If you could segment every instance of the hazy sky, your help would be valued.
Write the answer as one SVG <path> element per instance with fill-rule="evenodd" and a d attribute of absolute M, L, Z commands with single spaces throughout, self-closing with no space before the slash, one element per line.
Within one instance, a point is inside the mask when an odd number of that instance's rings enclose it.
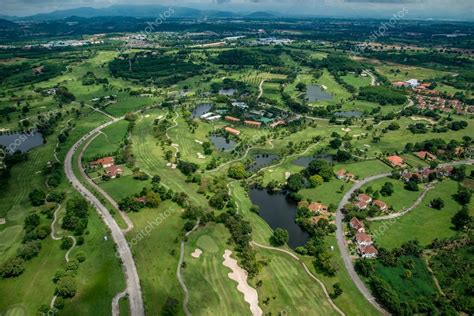
<path fill-rule="evenodd" d="M 243 12 L 260 10 L 282 12 L 291 14 L 353 16 L 377 16 L 384 17 L 396 13 L 405 7 L 409 12 L 407 18 L 460 19 L 474 19 L 474 0 L 352 0 L 186 0 L 182 1 L 176 0 L 158 1 L 136 0 L 132 1 L 118 0 L 0 0 L 0 14 L 21 16 L 86 6 L 91 7 L 104 7 L 116 4 L 155 4 L 196 7 L 203 9 L 216 9 Z"/>

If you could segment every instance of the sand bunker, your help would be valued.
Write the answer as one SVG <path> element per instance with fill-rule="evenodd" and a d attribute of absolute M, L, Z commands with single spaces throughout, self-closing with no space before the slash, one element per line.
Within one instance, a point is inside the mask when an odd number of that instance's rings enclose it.
<path fill-rule="evenodd" d="M 203 143 L 203 142 L 199 140 L 195 140 L 195 142 L 202 145 Z"/>
<path fill-rule="evenodd" d="M 191 255 L 194 258 L 199 258 L 201 256 L 202 252 L 202 250 L 198 248 L 197 247 Z"/>
<path fill-rule="evenodd" d="M 250 310 L 253 316 L 260 316 L 264 313 L 258 304 L 258 294 L 256 290 L 248 285 L 247 278 L 247 272 L 239 266 L 237 261 L 230 257 L 232 251 L 226 249 L 223 256 L 224 260 L 223 264 L 232 270 L 232 272 L 228 273 L 228 277 L 238 283 L 237 287 L 238 291 L 244 294 L 244 299 L 250 306 Z"/>
<path fill-rule="evenodd" d="M 206 156 L 201 153 L 197 153 L 198 159 L 206 159 Z"/>

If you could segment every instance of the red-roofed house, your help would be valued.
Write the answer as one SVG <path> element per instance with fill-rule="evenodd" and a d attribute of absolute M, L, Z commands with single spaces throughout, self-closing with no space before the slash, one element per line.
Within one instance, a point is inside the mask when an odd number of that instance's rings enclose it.
<path fill-rule="evenodd" d="M 380 200 L 374 200 L 373 202 L 373 206 L 374 205 L 382 211 L 386 211 L 388 208 L 387 204 L 384 202 Z"/>
<path fill-rule="evenodd" d="M 226 131 L 231 134 L 238 136 L 239 136 L 241 132 L 240 131 L 230 127 L 225 127 L 225 131 Z"/>
<path fill-rule="evenodd" d="M 364 232 L 365 232 L 365 229 L 364 224 L 355 217 L 353 217 L 350 222 L 350 226 L 359 233 Z"/>
<path fill-rule="evenodd" d="M 372 198 L 369 195 L 365 194 L 359 194 L 358 197 L 358 201 L 363 202 L 367 204 L 372 202 Z"/>
<path fill-rule="evenodd" d="M 249 120 L 245 120 L 244 123 L 246 125 L 251 127 L 260 128 L 262 124 L 263 123 Z"/>
<path fill-rule="evenodd" d="M 368 205 L 369 204 L 363 201 L 359 201 L 354 204 L 358 209 L 362 210 L 367 208 Z"/>
<path fill-rule="evenodd" d="M 312 203 L 308 205 L 308 209 L 313 212 L 316 213 L 316 212 L 327 213 L 328 211 L 328 207 L 325 205 L 320 203 L 314 202 L 312 202 Z"/>
<path fill-rule="evenodd" d="M 378 253 L 377 249 L 372 245 L 367 245 L 369 246 L 360 246 L 358 249 L 358 251 L 362 258 L 372 259 L 377 257 Z"/>
<path fill-rule="evenodd" d="M 420 151 L 415 153 L 415 155 L 421 159 L 424 160 L 432 161 L 437 159 L 438 158 L 434 155 L 426 151 Z"/>
<path fill-rule="evenodd" d="M 137 202 L 144 204 L 146 204 L 147 200 L 145 196 L 140 197 L 133 199 Z"/>
<path fill-rule="evenodd" d="M 359 247 L 364 246 L 368 246 L 373 244 L 372 239 L 370 236 L 363 232 L 359 232 L 361 233 L 356 233 L 355 240 L 357 244 Z"/>
<path fill-rule="evenodd" d="M 230 122 L 237 123 L 235 122 L 240 122 L 240 119 L 230 116 L 225 116 L 225 120 Z"/>
<path fill-rule="evenodd" d="M 123 173 L 123 169 L 122 167 L 113 165 L 113 166 L 108 167 L 106 170 L 106 175 L 110 177 L 112 179 L 116 178 L 117 176 L 121 176 Z"/>
<path fill-rule="evenodd" d="M 401 168 L 405 166 L 403 158 L 399 157 L 400 156 L 392 155 L 394 156 L 389 156 L 386 158 L 389 164 L 393 167 L 399 167 Z"/>
<path fill-rule="evenodd" d="M 396 82 L 392 84 L 394 85 L 392 86 L 399 87 L 410 87 L 410 84 L 406 82 Z"/>
<path fill-rule="evenodd" d="M 346 170 L 344 169 L 340 169 L 342 170 L 338 170 L 336 173 L 336 178 L 339 179 L 344 179 L 346 174 Z"/>
<path fill-rule="evenodd" d="M 106 168 L 110 167 L 114 165 L 114 158 L 112 157 L 106 157 L 99 159 L 95 161 L 91 162 L 91 166 L 98 167 L 96 166 L 101 166 L 102 168 Z"/>

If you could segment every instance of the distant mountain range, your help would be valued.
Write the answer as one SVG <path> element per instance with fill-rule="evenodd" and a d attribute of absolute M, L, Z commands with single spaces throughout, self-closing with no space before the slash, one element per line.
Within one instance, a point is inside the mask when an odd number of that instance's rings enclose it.
<path fill-rule="evenodd" d="M 158 18 L 169 11 L 169 18 L 240 18 L 238 17 L 265 19 L 270 19 L 277 18 L 278 15 L 266 12 L 256 12 L 248 14 L 241 14 L 229 11 L 207 10 L 201 10 L 192 8 L 157 5 L 115 5 L 105 8 L 100 8 L 84 7 L 65 10 L 59 10 L 48 13 L 38 14 L 25 17 L 13 17 L 1 15 L 0 18 L 12 21 L 41 21 L 58 20 L 67 18 L 73 16 L 77 17 L 90 18 L 105 16 L 115 17 L 117 16 L 143 18 Z"/>

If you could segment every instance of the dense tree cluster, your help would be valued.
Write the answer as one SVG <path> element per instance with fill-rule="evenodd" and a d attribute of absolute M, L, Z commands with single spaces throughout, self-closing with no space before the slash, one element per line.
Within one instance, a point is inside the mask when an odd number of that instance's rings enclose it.
<path fill-rule="evenodd" d="M 402 105 L 407 102 L 407 97 L 403 92 L 382 86 L 370 86 L 368 87 L 363 87 L 359 90 L 358 99 L 371 102 L 378 103 L 383 106 L 386 105 Z"/>

